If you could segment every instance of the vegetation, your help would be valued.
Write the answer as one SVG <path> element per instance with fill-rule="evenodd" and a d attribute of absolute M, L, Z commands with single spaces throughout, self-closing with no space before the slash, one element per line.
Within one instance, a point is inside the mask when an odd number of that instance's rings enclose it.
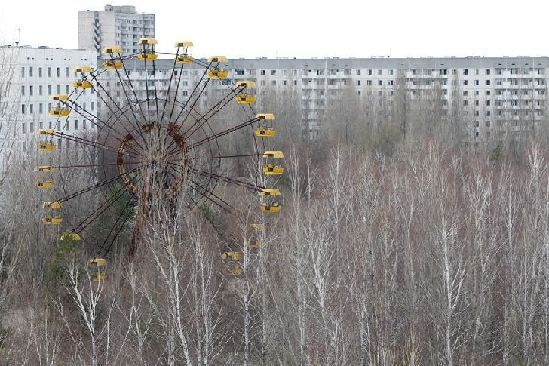
<path fill-rule="evenodd" d="M 60 245 L 55 228 L 40 226 L 40 196 L 32 186 L 33 157 L 13 159 L 2 195 L 4 205 L 0 227 L 0 357 L 6 364 L 177 365 L 237 364 L 264 365 L 436 365 L 549 364 L 549 151 L 540 130 L 533 139 L 506 137 L 493 143 L 473 144 L 467 136 L 465 113 L 439 107 L 437 90 L 417 103 L 400 96 L 393 105 L 367 96 L 358 99 L 349 89 L 347 99 L 329 105 L 321 121 L 321 137 L 312 143 L 303 138 L 296 121 L 301 120 L 301 107 L 290 94 L 267 93 L 261 103 L 278 115 L 285 147 L 284 210 L 276 217 L 261 217 L 253 197 L 241 207 L 250 207 L 240 219 L 221 219 L 226 215 L 216 207 L 184 208 L 163 207 L 162 202 L 151 202 L 151 218 L 133 261 L 127 261 L 127 246 L 132 237 L 129 230 L 122 231 L 104 269 L 87 263 L 94 251 L 94 229 L 83 234 L 82 250 L 74 250 L 74 243 Z M 90 192 L 64 211 L 69 221 L 89 205 L 94 205 L 113 192 Z M 242 274 L 229 275 L 230 264 L 219 255 L 227 249 L 242 251 Z M 79 173 L 64 182 L 63 190 L 89 184 L 93 177 Z M 46 283 L 59 280 L 53 300 Z M 265 223 L 265 233 L 249 229 L 255 223 Z M 88 159 L 92 154 L 84 153 L 71 159 Z M 98 271 L 107 277 L 97 282 Z M 261 241 L 259 250 L 249 244 Z M 216 233 L 221 227 L 231 232 Z"/>

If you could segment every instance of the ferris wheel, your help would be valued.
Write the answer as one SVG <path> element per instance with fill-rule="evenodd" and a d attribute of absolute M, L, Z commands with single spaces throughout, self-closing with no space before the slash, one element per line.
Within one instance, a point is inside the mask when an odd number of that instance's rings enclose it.
<path fill-rule="evenodd" d="M 42 164 L 35 169 L 39 176 L 35 186 L 43 192 L 42 208 L 45 212 L 41 223 L 58 229 L 60 242 L 80 242 L 93 238 L 94 245 L 89 264 L 102 268 L 121 231 L 129 226 L 133 229 L 132 245 L 127 251 L 130 258 L 134 255 L 146 230 L 152 207 L 157 203 L 167 207 L 185 207 L 188 211 L 205 205 L 228 215 L 240 216 L 243 194 L 249 193 L 256 197 L 258 216 L 278 214 L 282 205 L 280 189 L 274 188 L 285 170 L 281 163 L 284 153 L 276 149 L 275 116 L 271 113 L 256 113 L 254 106 L 257 99 L 255 82 L 248 80 L 230 81 L 227 57 L 216 56 L 205 59 L 194 58 L 191 52 L 192 42 L 177 42 L 175 53 L 161 53 L 156 51 L 157 39 L 143 37 L 139 42 L 141 50 L 138 54 L 124 55 L 121 47 L 109 47 L 104 50 L 103 68 L 96 70 L 89 66 L 75 68 L 77 77 L 69 94 L 52 96 L 51 116 L 57 120 L 57 128 L 39 129 L 38 151 L 43 155 Z M 78 156 L 78 149 L 92 152 L 93 162 L 67 164 L 58 151 L 65 139 Z M 89 169 L 95 178 L 90 184 L 68 191 L 64 184 L 74 173 Z M 67 126 L 77 118 L 95 127 L 95 134 L 89 135 L 68 132 L 61 126 Z M 230 273 L 234 275 L 241 273 L 242 253 L 237 250 L 222 251 L 223 259 L 232 262 Z M 88 209 L 64 217 L 64 209 L 74 201 L 85 196 L 91 200 Z M 143 93 L 129 71 L 131 63 L 140 63 L 145 76 Z M 185 71 L 193 69 L 196 75 L 192 89 L 185 96 L 181 92 Z M 101 114 L 79 101 L 87 93 L 95 93 L 101 106 Z M 158 77 L 159 55 L 172 61 L 164 80 Z M 90 229 L 106 215 L 110 215 L 109 228 L 98 231 Z M 235 174 L 235 162 L 248 168 L 249 174 Z M 260 220 L 252 226 L 257 231 L 265 230 L 264 221 Z M 258 239 L 249 244 L 256 250 L 261 246 Z M 104 80 L 116 80 L 114 89 Z M 159 88 L 168 77 L 167 88 Z M 102 281 L 104 277 L 100 270 L 97 280 Z"/>

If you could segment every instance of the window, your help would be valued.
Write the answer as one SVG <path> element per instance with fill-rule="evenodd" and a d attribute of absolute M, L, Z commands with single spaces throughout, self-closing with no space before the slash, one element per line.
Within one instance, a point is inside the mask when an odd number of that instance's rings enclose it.
<path fill-rule="evenodd" d="M 360 76 L 361 74 L 361 70 L 359 69 L 356 70 L 356 75 Z"/>
<path fill-rule="evenodd" d="M 65 93 L 68 94 L 70 93 L 70 86 L 68 85 L 66 85 L 65 89 Z"/>
<path fill-rule="evenodd" d="M 369 69 L 368 71 L 368 75 L 372 75 L 372 69 Z"/>
<path fill-rule="evenodd" d="M 463 73 L 464 75 L 468 75 L 469 74 L 469 70 L 468 69 L 464 69 Z"/>
<path fill-rule="evenodd" d="M 23 84 L 21 87 L 21 95 L 24 96 L 25 96 L 25 87 Z"/>
<path fill-rule="evenodd" d="M 22 133 L 25 134 L 26 132 L 26 124 L 24 123 L 22 123 Z"/>
<path fill-rule="evenodd" d="M 43 114 L 43 103 L 39 103 L 39 114 Z"/>
<path fill-rule="evenodd" d="M 270 75 L 276 75 L 276 70 L 271 70 Z"/>
<path fill-rule="evenodd" d="M 38 77 L 41 78 L 42 76 L 42 67 L 39 67 L 38 70 Z"/>
<path fill-rule="evenodd" d="M 378 69 L 378 75 L 382 75 L 382 69 Z"/>
<path fill-rule="evenodd" d="M 33 75 L 33 68 L 31 67 L 29 67 L 29 77 L 32 77 Z"/>
<path fill-rule="evenodd" d="M 74 129 L 77 130 L 78 130 L 79 126 L 78 128 L 78 120 L 75 120 L 74 123 Z"/>
<path fill-rule="evenodd" d="M 485 83 L 486 86 L 489 86 L 490 84 L 490 80 L 486 80 Z"/>
<path fill-rule="evenodd" d="M 39 91 L 38 91 L 40 96 L 42 96 L 43 92 L 43 86 L 41 85 L 39 85 Z"/>
<path fill-rule="evenodd" d="M 27 105 L 23 104 L 21 106 L 21 112 L 22 114 L 26 114 L 26 106 Z"/>
<path fill-rule="evenodd" d="M 91 102 L 91 110 L 94 111 L 95 107 L 95 103 L 93 102 Z"/>
<path fill-rule="evenodd" d="M 372 80 L 368 80 L 366 81 L 367 85 L 367 86 L 371 86 L 372 84 Z"/>
<path fill-rule="evenodd" d="M 486 75 L 490 75 L 490 69 L 486 69 L 485 72 Z"/>
<path fill-rule="evenodd" d="M 70 67 L 66 67 L 65 72 L 66 77 L 68 78 L 70 74 L 68 73 L 70 73 L 69 68 Z"/>
<path fill-rule="evenodd" d="M 23 67 L 21 67 L 21 77 L 24 78 L 25 76 L 25 68 Z"/>
<path fill-rule="evenodd" d="M 57 94 L 61 94 L 61 86 L 59 85 L 57 85 L 56 90 Z"/>
<path fill-rule="evenodd" d="M 378 86 L 382 86 L 383 84 L 382 80 L 379 80 L 378 82 Z"/>
<path fill-rule="evenodd" d="M 468 80 L 464 80 L 464 85 L 467 86 L 468 84 Z"/>
<path fill-rule="evenodd" d="M 48 67 L 47 74 L 48 78 L 51 78 L 51 67 Z"/>
<path fill-rule="evenodd" d="M 56 70 L 56 76 L 59 78 L 61 76 L 61 72 L 59 67 L 57 67 Z"/>
<path fill-rule="evenodd" d="M 480 85 L 479 80 L 475 80 L 475 86 L 479 86 Z"/>
<path fill-rule="evenodd" d="M 486 106 L 489 107 L 490 105 L 490 100 L 488 100 L 490 99 L 486 100 Z"/>
<path fill-rule="evenodd" d="M 33 96 L 33 87 L 31 84 L 29 87 L 29 95 L 32 96 Z"/>
<path fill-rule="evenodd" d="M 48 103 L 48 112 L 50 112 L 52 108 L 52 104 L 50 103 Z"/>
<path fill-rule="evenodd" d="M 261 70 L 260 75 L 266 75 L 266 71 L 265 70 Z"/>
<path fill-rule="evenodd" d="M 463 96 L 468 96 L 468 91 L 463 91 Z"/>
<path fill-rule="evenodd" d="M 50 85 L 48 85 L 48 95 L 51 95 L 52 93 L 52 86 Z"/>
<path fill-rule="evenodd" d="M 29 107 L 29 114 L 33 114 L 33 104 L 30 104 Z"/>

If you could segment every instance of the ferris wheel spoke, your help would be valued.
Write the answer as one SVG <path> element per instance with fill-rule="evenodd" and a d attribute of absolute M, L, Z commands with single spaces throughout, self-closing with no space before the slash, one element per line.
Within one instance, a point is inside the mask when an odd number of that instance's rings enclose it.
<path fill-rule="evenodd" d="M 159 121 L 159 104 L 157 88 L 156 71 L 156 64 L 154 58 L 152 61 L 152 74 L 154 86 L 155 109 L 156 111 L 156 120 Z"/>
<path fill-rule="evenodd" d="M 133 125 L 126 113 L 114 99 L 110 94 L 102 85 L 99 80 L 95 79 L 97 86 L 102 90 L 101 94 L 96 88 L 96 95 L 107 107 L 111 113 L 112 123 L 108 125 L 108 128 L 118 134 L 122 135 L 123 134 L 114 128 L 115 123 L 120 121 L 120 117 L 124 116 L 126 121 L 130 126 Z M 126 134 L 131 134 L 128 128 L 125 124 L 121 124 Z M 117 116 L 117 112 L 116 112 L 111 108 L 111 104 L 115 105 L 121 114 Z M 108 97 L 111 103 L 106 101 L 102 96 L 103 92 Z M 132 109 L 132 114 L 137 121 L 137 119 Z M 143 148 L 137 141 L 136 143 L 142 148 Z M 121 140 L 118 138 L 119 142 Z M 130 106 L 131 110 L 131 104 Z"/>
<path fill-rule="evenodd" d="M 259 119 L 255 117 L 254 118 L 232 127 L 209 136 L 199 141 L 194 143 L 187 148 L 191 150 L 213 140 L 239 130 L 245 127 L 250 126 L 259 121 Z"/>
<path fill-rule="evenodd" d="M 219 207 L 230 212 L 235 211 L 236 211 L 234 207 L 224 200 L 212 192 L 202 186 L 196 182 L 194 180 L 190 179 L 190 183 L 197 188 L 197 192 L 203 197 L 210 201 Z"/>
<path fill-rule="evenodd" d="M 177 62 L 178 56 L 179 58 L 180 47 L 177 47 L 177 49 L 172 67 L 171 73 L 170 76 L 168 83 L 168 88 L 166 92 L 166 97 L 164 101 L 162 115 L 160 119 L 159 118 L 159 122 L 163 121 L 166 110 L 167 103 L 170 95 L 173 77 L 176 71 Z M 181 63 L 181 69 L 179 77 L 176 86 L 174 101 L 173 105 L 175 105 L 179 88 L 184 63 Z"/>
<path fill-rule="evenodd" d="M 260 191 L 266 187 L 259 186 L 249 182 L 244 181 L 234 178 L 221 175 L 212 172 L 202 171 L 191 167 L 188 169 L 199 175 L 207 177 L 211 177 L 217 180 L 247 188 L 254 191 Z"/>
<path fill-rule="evenodd" d="M 111 114 L 111 115 L 107 121 L 103 121 L 97 116 L 90 112 L 85 108 L 77 103 L 77 101 L 84 92 L 83 89 L 76 97 L 74 101 L 70 98 L 74 92 L 69 93 L 69 98 L 70 104 L 66 101 L 61 101 L 62 105 L 68 106 L 78 114 L 98 128 L 101 128 L 95 121 L 101 122 L 103 126 L 107 127 L 109 129 L 115 133 L 115 138 L 120 142 L 123 140 L 119 137 L 123 135 L 120 131 L 116 130 L 113 126 L 118 119 L 116 119 L 116 113 Z M 100 93 L 94 88 L 92 83 L 92 90 L 96 90 L 96 94 L 104 101 L 100 95 Z M 125 115 L 123 111 L 119 107 L 121 115 Z M 80 111 L 84 111 L 87 115 L 85 115 Z M 127 133 L 130 132 L 124 127 Z M 113 122 L 109 123 L 112 118 Z M 98 81 L 96 85 L 100 85 Z M 110 97 L 108 93 L 106 94 Z"/>
<path fill-rule="evenodd" d="M 194 133 L 204 126 L 207 122 L 220 112 L 221 110 L 231 102 L 232 96 L 236 94 L 236 89 L 234 89 L 230 94 L 226 96 L 207 112 L 203 115 L 189 128 L 183 133 L 187 138 L 191 137 Z"/>
<path fill-rule="evenodd" d="M 191 62 L 199 66 L 204 67 L 207 69 L 209 69 L 209 67 L 214 63 L 211 61 L 204 61 L 200 59 L 197 59 L 193 58 Z"/>
<path fill-rule="evenodd" d="M 178 78 L 178 81 L 175 94 L 174 97 L 174 101 L 172 105 L 169 117 L 170 121 L 173 116 L 177 102 L 177 96 L 181 79 L 183 74 L 184 63 L 182 63 L 180 71 Z M 185 109 L 188 102 L 193 95 L 196 89 L 201 83 L 203 79 L 207 73 L 207 70 L 206 70 L 195 87 L 191 92 L 187 100 L 182 106 L 182 110 L 184 110 Z"/>
<path fill-rule="evenodd" d="M 238 91 L 238 88 L 233 88 L 231 92 L 219 101 L 211 108 L 205 113 L 198 118 L 195 118 L 195 122 L 182 134 L 186 137 L 184 138 L 189 138 L 195 133 L 207 124 L 209 127 L 208 121 L 212 118 L 224 108 L 227 104 L 231 102 L 232 96 L 234 94 Z M 173 146 L 173 140 L 168 147 L 169 153 L 170 155 L 176 151 L 174 149 L 170 150 Z M 183 120 L 182 124 L 178 128 L 178 132 L 181 128 L 185 120 Z M 190 113 L 190 110 L 189 113 L 186 118 L 187 118 Z M 192 132 L 188 132 L 192 130 Z"/>
<path fill-rule="evenodd" d="M 203 85 L 198 94 L 194 99 L 193 103 L 192 103 L 189 108 L 189 103 L 192 99 L 193 97 L 193 93 L 191 93 L 191 94 L 181 109 L 181 110 L 177 116 L 176 115 L 175 121 L 176 125 L 181 120 L 180 125 L 178 128 L 179 131 L 189 116 L 191 112 L 195 107 L 198 102 L 199 102 L 200 98 L 205 91 L 210 80 L 211 79 L 206 79 L 206 80 Z M 183 114 L 187 109 L 187 113 L 183 119 L 180 119 Z M 198 86 L 200 85 L 201 81 L 196 85 Z"/>
<path fill-rule="evenodd" d="M 141 129 L 141 127 L 133 107 L 132 101 L 125 86 L 125 81 L 123 80 L 118 68 L 115 67 L 115 71 L 119 81 L 127 102 L 131 111 L 137 131 L 146 146 L 147 144 L 146 140 Z M 123 69 L 126 76 L 126 80 L 133 94 L 136 103 L 144 119 L 144 122 L 148 121 L 146 116 L 140 103 L 128 71 L 124 62 L 122 62 Z M 111 52 L 110 57 L 112 62 L 120 61 L 123 59 L 119 53 L 117 58 L 115 59 L 113 54 Z M 147 102 L 148 100 L 148 85 L 147 87 Z"/>
<path fill-rule="evenodd" d="M 51 166 L 52 169 L 64 169 L 83 168 L 92 168 L 97 167 L 112 166 L 116 166 L 119 164 L 117 163 L 106 163 L 102 164 L 79 164 L 75 165 L 55 166 Z M 145 161 L 141 161 L 137 162 L 134 161 L 130 162 L 124 163 L 130 165 L 139 164 L 143 164 L 144 162 Z"/>
<path fill-rule="evenodd" d="M 88 140 L 78 136 L 71 135 L 61 132 L 55 131 L 52 136 L 78 143 L 96 148 L 101 149 L 115 153 L 119 153 L 114 147 L 100 143 L 100 142 Z M 139 155 L 135 150 L 133 155 L 129 152 L 120 153 L 123 155 L 135 157 Z"/>
<path fill-rule="evenodd" d="M 121 61 L 124 73 L 127 79 L 123 80 L 122 76 L 117 67 L 115 67 L 115 71 L 119 81 L 120 85 L 132 112 L 132 114 L 135 120 L 136 125 L 139 129 L 139 122 L 135 112 L 132 105 L 132 101 L 125 86 L 125 82 L 126 80 L 132 92 L 133 96 L 135 99 L 135 103 L 137 104 L 144 119 L 147 120 L 145 116 L 144 112 L 139 102 L 139 100 L 132 82 L 128 71 L 125 64 L 122 60 L 121 53 L 115 59 L 114 54 L 110 54 L 111 62 Z"/>
<path fill-rule="evenodd" d="M 128 220 L 132 217 L 133 213 L 132 211 L 128 209 L 132 201 L 133 200 L 129 200 L 125 206 L 120 214 L 117 218 L 113 226 L 112 226 L 103 243 L 100 247 L 104 250 L 102 255 L 105 256 L 109 253 L 114 243 L 120 234 Z M 105 248 L 109 238 L 115 229 L 116 231 L 114 235 L 107 248 Z M 122 218 L 123 220 L 117 230 L 116 228 Z M 124 217 L 124 213 L 127 211 L 128 212 Z"/>
<path fill-rule="evenodd" d="M 95 221 L 105 212 L 111 207 L 119 200 L 121 199 L 126 191 L 121 188 L 116 192 L 115 196 L 109 198 L 102 203 L 99 207 L 84 218 L 72 231 L 79 233 L 83 232 L 89 225 Z"/>
<path fill-rule="evenodd" d="M 254 157 L 261 156 L 264 154 L 260 153 L 255 153 L 251 154 L 242 154 L 230 155 L 212 156 L 212 158 L 217 159 L 222 159 L 237 158 Z M 192 158 L 191 159 L 192 161 Z"/>
<path fill-rule="evenodd" d="M 59 101 L 64 106 L 69 107 L 71 111 L 73 111 L 100 129 L 100 126 L 96 123 L 99 122 L 103 125 L 108 128 L 113 128 L 97 116 L 87 110 L 80 105 L 74 100 L 68 99 L 70 100 L 66 101 Z M 83 91 L 78 95 L 76 96 L 76 100 L 82 95 Z M 72 95 L 72 92 L 69 96 L 69 99 L 71 95 Z"/>
<path fill-rule="evenodd" d="M 85 188 L 70 194 L 66 196 L 56 200 L 55 201 L 60 203 L 68 201 L 83 194 L 104 186 L 114 182 L 133 172 L 143 165 L 139 165 L 139 166 L 134 168 L 126 173 L 120 174 L 112 178 L 107 179 Z"/>

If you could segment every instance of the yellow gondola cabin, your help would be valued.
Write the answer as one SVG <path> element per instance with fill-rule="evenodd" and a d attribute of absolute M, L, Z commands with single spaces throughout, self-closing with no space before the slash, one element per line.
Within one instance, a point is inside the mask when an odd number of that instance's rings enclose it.
<path fill-rule="evenodd" d="M 63 218 L 61 217 L 46 217 L 42 219 L 42 223 L 46 225 L 59 225 L 63 222 Z"/>
<path fill-rule="evenodd" d="M 56 151 L 56 147 L 54 143 L 52 142 L 40 142 L 38 147 L 40 152 L 44 152 L 49 153 L 54 152 Z"/>
<path fill-rule="evenodd" d="M 258 137 L 266 137 L 271 138 L 275 136 L 276 134 L 276 130 L 275 132 L 274 128 L 265 128 L 261 127 L 255 130 L 255 135 Z"/>
<path fill-rule="evenodd" d="M 280 204 L 277 202 L 273 202 L 275 203 L 261 205 L 261 210 L 266 213 L 276 213 L 280 212 L 281 208 Z"/>
<path fill-rule="evenodd" d="M 282 166 L 278 165 L 268 164 L 267 166 L 263 168 L 263 173 L 266 175 L 280 175 L 284 173 L 284 169 Z"/>
<path fill-rule="evenodd" d="M 41 180 L 36 183 L 36 187 L 40 188 L 41 189 L 52 189 L 54 186 L 54 181 L 52 180 Z"/>

